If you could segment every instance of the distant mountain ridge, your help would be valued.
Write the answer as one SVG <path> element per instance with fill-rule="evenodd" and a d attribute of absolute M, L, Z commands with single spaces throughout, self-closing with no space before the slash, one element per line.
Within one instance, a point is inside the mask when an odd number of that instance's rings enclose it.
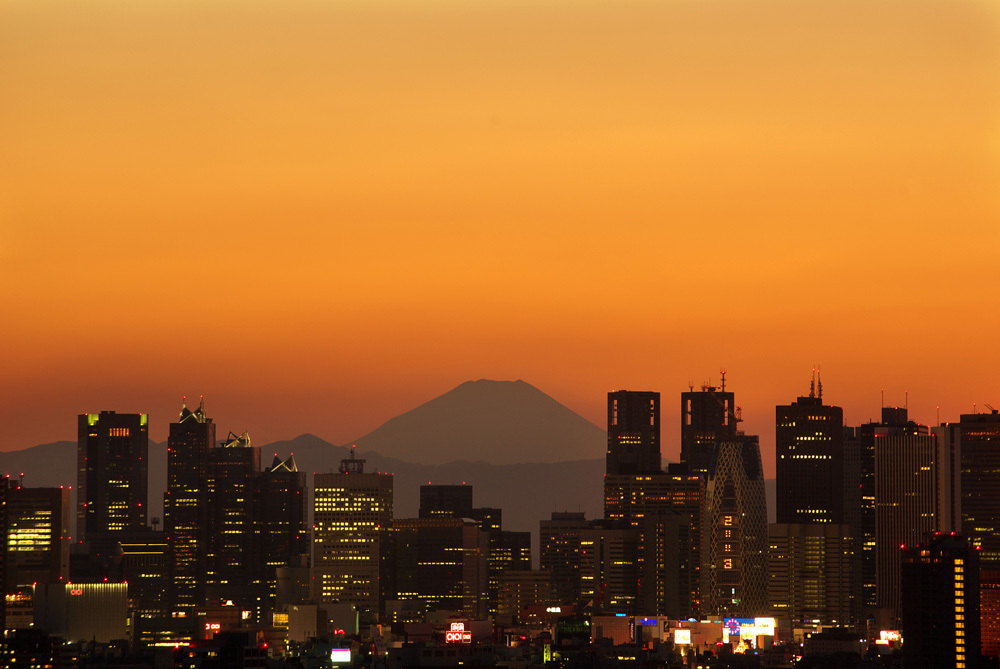
<path fill-rule="evenodd" d="M 380 455 L 405 461 L 438 465 L 461 460 L 482 461 L 497 465 L 540 462 L 549 463 L 605 457 L 606 432 L 525 381 L 497 381 L 482 379 L 463 383 L 450 391 L 388 421 L 368 434 L 355 440 L 359 452 L 376 452 Z"/>

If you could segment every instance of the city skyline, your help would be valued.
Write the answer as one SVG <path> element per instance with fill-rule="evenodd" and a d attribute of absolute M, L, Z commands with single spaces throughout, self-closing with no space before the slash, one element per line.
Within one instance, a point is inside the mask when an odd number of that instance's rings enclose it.
<path fill-rule="evenodd" d="M 72 439 L 74 415 L 103 410 L 150 413 L 152 440 L 163 443 L 179 397 L 203 395 L 222 430 L 251 430 L 261 444 L 309 432 L 341 445 L 471 378 L 524 379 L 601 427 L 607 391 L 626 388 L 664 393 L 662 454 L 677 460 L 675 393 L 726 379 L 739 396 L 747 432 L 760 435 L 765 466 L 773 472 L 773 410 L 805 393 L 811 368 L 821 365 L 829 403 L 842 406 L 849 426 L 878 419 L 881 394 L 922 423 L 951 420 L 1000 399 L 994 395 L 1000 355 L 987 336 L 1000 327 L 994 253 L 1000 241 L 1000 8 L 984 0 L 859 2 L 509 2 L 295 2 L 274 8 L 216 3 L 32 3 L 15 0 L 3 6 L 0 42 L 6 45 L 0 131 L 7 157 L 0 166 L 0 282 L 5 287 L 0 346 L 9 353 L 0 390 L 0 451 Z"/>

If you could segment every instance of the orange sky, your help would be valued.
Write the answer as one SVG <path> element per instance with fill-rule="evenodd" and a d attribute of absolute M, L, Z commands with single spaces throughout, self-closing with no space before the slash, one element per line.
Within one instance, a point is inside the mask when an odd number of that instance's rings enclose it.
<path fill-rule="evenodd" d="M 843 405 L 852 424 L 877 416 L 882 387 L 888 403 L 901 403 L 909 389 L 911 413 L 922 422 L 953 419 L 977 402 L 999 404 L 1000 292 L 1000 10 L 994 1 L 497 0 L 265 2 L 8 2 L 0 7 L 0 280 L 3 292 L 0 451 L 74 437 L 76 413 L 108 409 L 151 412 L 152 438 L 163 439 L 182 394 L 205 394 L 221 431 L 249 429 L 259 443 L 310 432 L 341 444 L 469 378 L 525 379 L 601 425 L 608 389 L 658 389 L 664 396 L 664 456 L 677 458 L 679 393 L 726 370 L 750 431 L 761 433 L 768 469 L 773 471 L 773 406 L 805 393 L 813 365 L 823 368 L 827 401 Z"/>

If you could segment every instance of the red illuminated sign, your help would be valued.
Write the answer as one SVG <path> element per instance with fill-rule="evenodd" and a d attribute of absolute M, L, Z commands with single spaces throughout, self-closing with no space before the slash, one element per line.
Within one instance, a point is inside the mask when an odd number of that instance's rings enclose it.
<path fill-rule="evenodd" d="M 83 590 L 81 589 L 72 589 L 70 592 L 71 595 L 81 595 L 83 594 Z"/>
<path fill-rule="evenodd" d="M 457 643 L 471 643 L 472 637 L 470 632 L 465 631 L 464 627 L 464 623 L 451 623 L 450 631 L 446 632 L 445 638 L 446 642 Z"/>

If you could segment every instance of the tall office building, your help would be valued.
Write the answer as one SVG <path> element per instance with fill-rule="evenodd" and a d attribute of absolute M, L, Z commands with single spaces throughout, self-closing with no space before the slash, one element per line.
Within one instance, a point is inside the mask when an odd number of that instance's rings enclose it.
<path fill-rule="evenodd" d="M 949 440 L 930 435 L 925 427 L 920 427 L 917 434 L 907 434 L 900 430 L 892 428 L 877 430 L 874 441 L 875 471 L 875 544 L 876 566 L 876 602 L 878 607 L 888 609 L 898 613 L 900 605 L 900 572 L 901 566 L 900 547 L 917 545 L 928 533 L 951 528 L 952 520 L 941 516 L 942 480 L 953 478 L 956 472 L 949 472 L 949 455 L 939 452 L 950 448 Z"/>
<path fill-rule="evenodd" d="M 980 600 L 978 551 L 963 537 L 949 533 L 937 533 L 926 540 L 901 551 L 903 669 L 931 667 L 938 669 L 962 669 L 980 666 Z"/>
<path fill-rule="evenodd" d="M 442 516 L 434 516 L 427 518 L 394 519 L 393 526 L 396 565 L 397 599 L 417 601 L 424 611 L 453 611 L 472 619 L 484 619 L 489 611 L 488 590 L 488 577 L 489 533 L 481 529 L 479 522 L 471 519 Z"/>
<path fill-rule="evenodd" d="M 552 512 L 549 520 L 541 520 L 539 529 L 540 563 L 540 570 L 549 574 L 554 598 L 561 604 L 578 604 L 580 599 L 581 533 L 590 527 L 591 523 L 587 521 L 583 512 Z"/>
<path fill-rule="evenodd" d="M 763 474 L 758 437 L 739 434 L 731 441 L 717 443 L 715 463 L 709 474 L 707 490 L 707 514 L 705 524 L 702 575 L 702 603 L 707 613 L 729 617 L 753 617 L 762 615 L 769 610 L 767 594 L 767 514 Z"/>
<path fill-rule="evenodd" d="M 530 533 L 502 531 L 502 509 L 487 507 L 473 507 L 473 486 L 428 484 L 420 486 L 420 500 L 419 517 L 423 519 L 434 518 L 467 518 L 477 521 L 481 530 L 489 536 L 487 590 L 488 612 L 496 615 L 499 597 L 501 575 L 508 570 L 531 569 Z"/>
<path fill-rule="evenodd" d="M 731 442 L 736 438 L 738 421 L 742 420 L 734 401 L 734 394 L 725 390 L 725 375 L 723 374 L 721 388 L 717 388 L 708 384 L 703 385 L 700 391 L 695 391 L 692 386 L 690 391 L 681 393 L 681 447 L 680 460 L 689 464 L 691 472 L 707 477 L 713 465 L 717 443 Z"/>
<path fill-rule="evenodd" d="M 299 566 L 309 553 L 309 544 L 305 526 L 306 512 L 306 474 L 299 471 L 292 455 L 282 461 L 276 453 L 273 461 L 257 478 L 255 490 L 255 527 L 262 540 L 262 554 L 265 572 L 262 577 L 269 582 L 274 580 L 276 568 L 284 566 Z"/>
<path fill-rule="evenodd" d="M 959 441 L 957 448 L 960 454 L 960 485 L 961 533 L 980 547 L 979 558 L 984 568 L 1000 569 L 1000 475 L 1000 412 L 991 409 L 990 413 L 963 414 L 958 425 Z"/>
<path fill-rule="evenodd" d="M 700 475 L 691 473 L 685 463 L 671 463 L 667 472 L 627 475 L 607 475 L 604 479 L 605 503 L 605 522 L 637 530 L 637 561 L 641 574 L 637 581 L 637 597 L 643 613 L 659 615 L 681 615 L 685 618 L 697 614 L 700 599 L 701 539 L 705 513 L 705 481 Z M 674 543 L 664 544 L 662 532 L 674 534 Z"/>
<path fill-rule="evenodd" d="M 253 495 L 255 478 L 260 471 L 260 450 L 252 445 L 249 434 L 245 432 L 238 436 L 230 432 L 226 441 L 209 450 L 206 470 L 208 513 L 207 571 L 206 576 L 207 596 L 209 600 L 231 600 L 258 616 L 263 612 L 261 589 L 248 586 L 253 582 L 255 565 L 259 556 L 259 545 L 253 530 Z"/>
<path fill-rule="evenodd" d="M 848 626 L 856 619 L 853 585 L 855 565 L 854 558 L 855 541 L 848 526 L 828 523 L 780 524 L 769 525 L 768 588 L 772 614 L 775 618 L 792 621 L 793 627 Z"/>
<path fill-rule="evenodd" d="M 992 569 L 981 569 L 979 573 L 980 579 L 980 614 L 982 654 L 987 657 L 1000 657 L 1000 570 Z"/>
<path fill-rule="evenodd" d="M 606 471 L 607 475 L 656 473 L 661 472 L 659 392 L 614 391 L 608 393 L 608 417 Z"/>
<path fill-rule="evenodd" d="M 638 550 L 638 530 L 630 528 L 610 527 L 595 524 L 595 526 L 581 532 L 581 565 L 580 569 L 581 589 L 581 599 L 585 608 L 597 613 L 610 613 L 630 615 L 638 614 L 637 596 L 640 571 L 636 558 Z"/>
<path fill-rule="evenodd" d="M 364 472 L 365 460 L 356 458 L 352 449 L 351 457 L 342 460 L 338 473 L 317 473 L 314 478 L 313 569 L 315 596 L 320 602 L 352 604 L 359 612 L 363 620 L 376 621 L 385 594 L 380 588 L 380 569 L 388 553 L 388 532 L 393 522 L 393 476 L 389 474 Z"/>
<path fill-rule="evenodd" d="M 66 488 L 28 488 L 15 485 L 9 488 L 7 495 L 6 569 L 6 592 L 13 593 L 22 587 L 40 583 L 55 583 L 69 578 L 70 521 L 70 490 Z"/>
<path fill-rule="evenodd" d="M 798 398 L 793 404 L 776 406 L 776 518 L 778 523 L 789 524 L 814 523 L 844 524 L 843 408 L 822 404 L 822 381 L 817 392 L 815 378 L 808 396 Z"/>
<path fill-rule="evenodd" d="M 91 534 L 122 532 L 145 529 L 147 520 L 148 414 L 118 414 L 113 411 L 78 415 L 78 479 L 77 484 L 78 506 L 76 539 L 80 542 L 86 541 Z"/>
<path fill-rule="evenodd" d="M 927 433 L 927 429 L 908 419 L 906 408 L 892 407 L 881 407 L 880 422 L 871 421 L 853 428 L 845 428 L 844 448 L 845 456 L 845 486 L 858 489 L 845 492 L 845 516 L 854 526 L 853 534 L 856 538 L 856 561 L 859 566 L 859 581 L 857 585 L 860 606 L 872 608 L 879 606 L 877 591 L 876 490 L 876 461 L 875 452 L 876 438 L 888 436 L 913 436 Z M 858 507 L 852 507 L 849 502 L 853 499 L 857 501 Z"/>
<path fill-rule="evenodd" d="M 203 398 L 197 409 L 192 412 L 183 401 L 178 421 L 169 425 L 167 456 L 167 490 L 164 497 L 164 533 L 168 545 L 169 603 L 174 610 L 190 609 L 205 604 L 205 575 L 207 571 L 208 515 L 208 485 L 207 478 L 209 454 L 215 443 L 215 423 L 205 414 Z"/>

